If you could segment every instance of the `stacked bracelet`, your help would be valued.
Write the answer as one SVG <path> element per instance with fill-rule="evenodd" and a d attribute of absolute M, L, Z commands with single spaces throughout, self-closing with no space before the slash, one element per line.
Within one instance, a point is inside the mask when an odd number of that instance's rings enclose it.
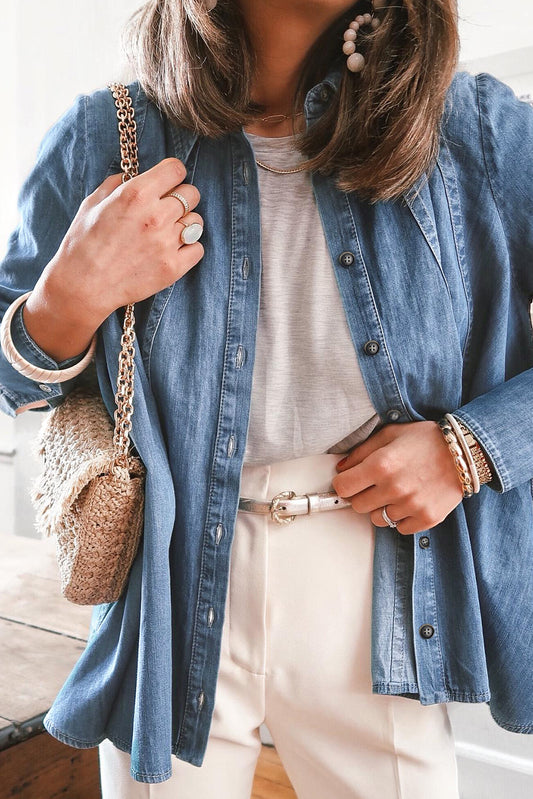
<path fill-rule="evenodd" d="M 477 469 L 470 449 L 466 441 L 464 432 L 459 424 L 459 422 L 452 414 L 446 413 L 444 419 L 448 421 L 453 430 L 460 445 L 465 459 L 468 465 L 471 478 L 472 478 L 473 490 L 474 493 L 478 493 L 480 489 L 480 481 Z"/>
<path fill-rule="evenodd" d="M 492 481 L 493 477 L 491 469 L 483 451 L 480 445 L 471 432 L 461 420 L 451 416 L 457 423 L 463 434 L 466 447 L 470 453 L 474 462 L 474 466 L 478 474 L 479 478 L 480 484 L 484 484 Z"/>
<path fill-rule="evenodd" d="M 20 306 L 26 302 L 32 292 L 27 292 L 16 299 L 8 308 L 4 316 L 0 329 L 0 345 L 6 358 L 13 368 L 23 375 L 37 382 L 46 384 L 64 382 L 77 376 L 87 367 L 93 358 L 96 347 L 96 333 L 93 337 L 87 352 L 81 361 L 66 369 L 49 370 L 40 368 L 24 359 L 15 347 L 11 335 L 11 323 L 14 315 Z"/>
<path fill-rule="evenodd" d="M 462 421 L 451 414 L 445 414 L 444 418 L 439 421 L 439 426 L 449 447 L 461 480 L 465 497 L 479 492 L 481 485 L 490 482 L 493 478 L 490 466 L 481 447 L 471 432 Z"/>
<path fill-rule="evenodd" d="M 474 485 L 468 464 L 464 456 L 463 450 L 460 444 L 453 428 L 446 418 L 439 420 L 438 424 L 452 455 L 463 489 L 463 498 L 468 498 L 472 496 L 474 492 Z"/>

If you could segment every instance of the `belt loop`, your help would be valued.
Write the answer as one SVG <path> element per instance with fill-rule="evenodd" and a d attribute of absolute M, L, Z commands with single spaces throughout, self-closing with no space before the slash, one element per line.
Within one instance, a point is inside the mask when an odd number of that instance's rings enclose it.
<path fill-rule="evenodd" d="M 306 494 L 308 501 L 308 513 L 316 512 L 320 510 L 320 502 L 319 497 L 317 493 Z"/>

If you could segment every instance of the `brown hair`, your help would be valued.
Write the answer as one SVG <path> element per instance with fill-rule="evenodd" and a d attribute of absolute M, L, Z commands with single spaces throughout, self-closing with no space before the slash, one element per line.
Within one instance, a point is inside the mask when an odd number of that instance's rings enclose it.
<path fill-rule="evenodd" d="M 310 49 L 304 61 L 294 99 L 294 112 L 301 111 L 307 91 L 323 79 L 331 67 L 338 64 L 342 70 L 339 89 L 320 118 L 296 138 L 297 147 L 309 160 L 309 168 L 326 175 L 335 174 L 338 189 L 356 192 L 372 202 L 397 198 L 433 167 L 438 151 L 440 126 L 447 92 L 457 65 L 458 49 L 456 0 L 387 0 L 387 5 L 377 11 L 382 24 L 374 31 L 361 30 L 357 43 L 367 62 L 362 73 L 351 73 L 346 67 L 346 57 L 342 52 L 343 32 L 356 14 L 366 10 L 367 0 L 358 0 L 323 32 Z M 128 30 L 131 56 L 142 87 L 170 120 L 201 135 L 215 138 L 253 123 L 265 109 L 250 100 L 255 58 L 238 0 L 220 0 L 214 10 L 207 12 L 204 0 L 150 0 L 133 16 Z"/>

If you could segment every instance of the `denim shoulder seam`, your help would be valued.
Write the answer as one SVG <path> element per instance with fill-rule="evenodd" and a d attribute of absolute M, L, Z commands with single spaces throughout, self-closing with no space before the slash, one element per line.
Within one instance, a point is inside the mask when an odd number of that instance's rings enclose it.
<path fill-rule="evenodd" d="M 483 122 L 481 90 L 481 81 L 482 75 L 475 75 L 476 85 L 476 91 L 481 147 L 482 155 L 489 186 L 495 207 L 497 213 L 503 230 L 505 229 L 499 206 L 496 197 L 496 193 L 489 166 L 487 154 L 487 145 Z"/>
<path fill-rule="evenodd" d="M 507 231 L 498 201 L 498 193 L 492 176 L 487 152 L 489 141 L 484 129 L 483 111 L 486 107 L 486 98 L 482 97 L 482 90 L 484 79 L 484 72 L 475 76 L 476 82 L 476 91 L 479 121 L 481 148 L 486 173 L 489 187 L 496 211 L 501 225 L 505 240 L 508 247 Z M 516 275 L 513 260 L 509 252 L 510 275 L 514 286 L 521 292 L 520 283 Z"/>

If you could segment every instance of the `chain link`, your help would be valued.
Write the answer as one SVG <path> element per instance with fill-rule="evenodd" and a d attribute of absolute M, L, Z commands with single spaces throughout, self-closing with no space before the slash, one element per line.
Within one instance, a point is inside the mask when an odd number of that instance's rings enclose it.
<path fill-rule="evenodd" d="M 113 440 L 115 452 L 115 465 L 128 467 L 128 455 L 130 443 L 130 433 L 132 426 L 135 366 L 134 361 L 135 325 L 134 307 L 132 303 L 125 308 L 117 382 L 117 390 L 115 395 L 116 409 L 114 415 L 115 426 Z M 139 170 L 136 129 L 133 105 L 126 86 L 114 82 L 109 87 L 113 94 L 117 111 L 121 156 L 122 183 L 124 183 L 136 176 Z"/>
<path fill-rule="evenodd" d="M 137 175 L 139 169 L 137 143 L 136 126 L 132 101 L 126 86 L 119 83 L 112 83 L 109 87 L 113 94 L 117 111 L 118 124 L 120 140 L 122 180 L 123 183 L 131 179 Z"/>

